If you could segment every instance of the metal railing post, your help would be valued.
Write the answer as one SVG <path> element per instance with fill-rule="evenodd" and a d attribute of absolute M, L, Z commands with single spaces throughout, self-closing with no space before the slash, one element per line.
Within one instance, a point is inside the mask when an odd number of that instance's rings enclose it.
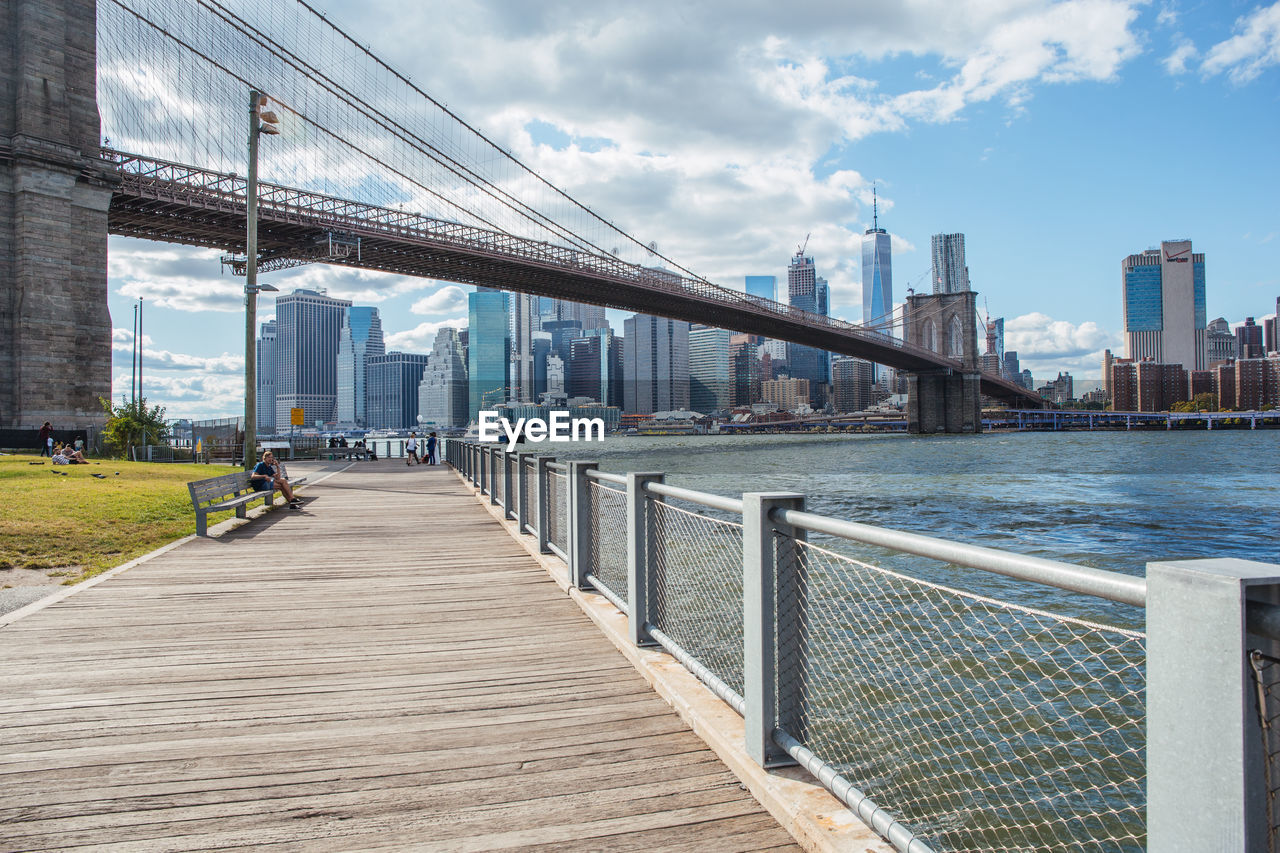
<path fill-rule="evenodd" d="M 484 496 L 488 488 L 490 480 L 489 475 L 489 446 L 481 445 L 478 459 L 480 472 L 479 493 Z"/>
<path fill-rule="evenodd" d="M 513 505 L 511 460 L 516 455 L 511 452 L 503 452 L 502 461 L 502 476 L 504 488 L 503 493 L 503 516 L 504 520 L 511 517 Z"/>
<path fill-rule="evenodd" d="M 528 493 L 528 474 L 526 460 L 529 454 L 525 453 L 516 453 L 516 478 L 515 483 L 518 497 L 517 506 L 517 516 L 518 532 L 522 534 L 526 533 L 526 527 L 529 523 L 530 511 L 526 497 Z"/>
<path fill-rule="evenodd" d="M 1230 558 L 1148 563 L 1147 568 L 1147 798 L 1148 848 L 1153 853 L 1190 850 L 1266 851 L 1268 847 L 1264 740 L 1260 720 L 1259 686 L 1255 683 L 1248 657 L 1252 648 L 1275 656 L 1277 643 L 1247 632 L 1246 613 L 1250 601 L 1274 602 L 1280 591 L 1280 566 Z"/>
<path fill-rule="evenodd" d="M 650 600 L 651 554 L 651 537 L 655 534 L 649 497 L 643 487 L 649 482 L 663 482 L 665 474 L 657 472 L 627 473 L 627 560 L 628 582 L 628 631 L 631 642 L 638 647 L 656 645 L 648 630 L 648 625 L 653 622 Z"/>
<path fill-rule="evenodd" d="M 589 589 L 593 588 L 588 578 L 594 571 L 590 484 L 585 472 L 600 467 L 597 461 L 574 461 L 568 462 L 567 472 L 568 494 L 568 521 L 569 577 L 571 585 L 578 589 Z"/>
<path fill-rule="evenodd" d="M 497 472 L 499 455 L 503 452 L 496 446 L 489 448 L 487 472 L 487 477 L 489 502 L 492 507 L 498 504 L 496 493 Z"/>
<path fill-rule="evenodd" d="M 743 493 L 744 698 L 745 747 L 750 757 L 763 767 L 774 767 L 795 762 L 773 739 L 781 714 L 780 667 L 785 665 L 780 649 L 795 640 L 785 634 L 796 629 L 794 608 L 798 605 L 795 542 L 804 540 L 805 531 L 774 521 L 769 514 L 775 509 L 803 510 L 805 497 L 801 494 L 789 492 Z M 782 624 L 778 614 L 784 614 L 788 624 Z"/>
<path fill-rule="evenodd" d="M 537 464 L 535 486 L 536 498 L 535 502 L 536 510 L 536 534 L 539 553 L 551 553 L 548 543 L 549 539 L 549 521 L 551 509 L 549 505 L 549 478 L 552 473 L 547 466 L 556 460 L 553 456 L 538 456 L 536 460 Z"/>

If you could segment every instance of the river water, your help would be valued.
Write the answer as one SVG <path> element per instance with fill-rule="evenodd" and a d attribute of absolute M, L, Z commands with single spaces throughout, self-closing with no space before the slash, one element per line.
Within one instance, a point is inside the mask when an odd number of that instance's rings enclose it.
<path fill-rule="evenodd" d="M 803 689 L 786 688 L 799 711 L 787 729 L 940 850 L 999 849 L 1139 851 L 1145 849 L 1145 644 L 1139 635 L 1097 626 L 1143 631 L 1142 609 L 811 534 L 813 544 L 926 583 L 922 584 L 835 557 L 806 561 L 797 657 L 783 668 Z M 565 459 L 595 459 L 607 472 L 662 471 L 670 484 L 725 495 L 780 490 L 804 493 L 810 512 L 1134 575 L 1152 561 L 1230 557 L 1280 564 L 1280 430 L 1197 432 L 1069 432 L 920 437 L 883 435 L 611 437 L 602 443 L 523 446 Z M 662 617 L 668 634 L 732 685 L 742 680 L 725 650 L 741 649 L 736 533 L 720 536 L 717 523 L 702 520 L 663 538 L 661 547 L 683 571 L 656 576 L 657 596 L 677 603 Z M 966 590 L 979 598 L 937 589 L 934 584 Z"/>
<path fill-rule="evenodd" d="M 607 471 L 664 471 L 670 484 L 736 497 L 744 491 L 787 490 L 805 494 L 809 511 L 850 520 L 1141 576 L 1148 561 L 1233 557 L 1280 564 L 1280 430 L 1226 431 L 1024 433 L 920 437 L 892 435 L 609 437 L 602 443 L 524 445 L 525 450 L 553 452 L 561 459 L 596 458 Z M 1004 579 L 935 570 L 924 561 L 851 546 L 842 551 L 989 594 L 1007 589 Z M 1034 593 L 1029 603 L 1044 605 L 1047 599 Z"/>

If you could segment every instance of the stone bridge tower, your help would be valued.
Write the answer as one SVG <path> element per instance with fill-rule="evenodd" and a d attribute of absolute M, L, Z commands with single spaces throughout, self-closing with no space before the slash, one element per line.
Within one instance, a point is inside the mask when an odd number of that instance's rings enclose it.
<path fill-rule="evenodd" d="M 906 342 L 960 360 L 963 366 L 962 370 L 942 370 L 909 376 L 908 429 L 910 433 L 975 433 L 981 431 L 980 364 L 976 330 L 976 293 L 971 290 L 952 293 L 911 295 L 907 297 L 904 334 Z"/>
<path fill-rule="evenodd" d="M 5 0 L 0 5 L 0 427 L 37 427 L 47 419 L 57 428 L 87 427 L 104 421 L 97 398 L 111 396 L 111 325 L 107 304 L 107 212 L 116 181 L 113 168 L 99 159 L 100 121 L 96 98 L 96 0 Z"/>

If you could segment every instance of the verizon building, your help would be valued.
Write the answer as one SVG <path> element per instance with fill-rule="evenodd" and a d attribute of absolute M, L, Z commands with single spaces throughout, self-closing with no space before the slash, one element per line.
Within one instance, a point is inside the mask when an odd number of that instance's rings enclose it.
<path fill-rule="evenodd" d="M 1159 363 L 1180 363 L 1187 371 L 1208 369 L 1207 348 L 1204 254 L 1193 254 L 1191 240 L 1164 241 L 1159 248 L 1128 256 L 1122 263 L 1127 357 L 1136 361 L 1151 359 Z"/>

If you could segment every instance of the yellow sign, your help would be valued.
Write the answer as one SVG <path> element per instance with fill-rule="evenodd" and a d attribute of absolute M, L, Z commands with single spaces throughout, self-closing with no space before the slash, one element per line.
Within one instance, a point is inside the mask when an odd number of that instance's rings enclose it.
<path fill-rule="evenodd" d="M 305 425 L 304 416 L 304 412 L 303 408 L 291 408 L 291 425 L 296 426 Z"/>

